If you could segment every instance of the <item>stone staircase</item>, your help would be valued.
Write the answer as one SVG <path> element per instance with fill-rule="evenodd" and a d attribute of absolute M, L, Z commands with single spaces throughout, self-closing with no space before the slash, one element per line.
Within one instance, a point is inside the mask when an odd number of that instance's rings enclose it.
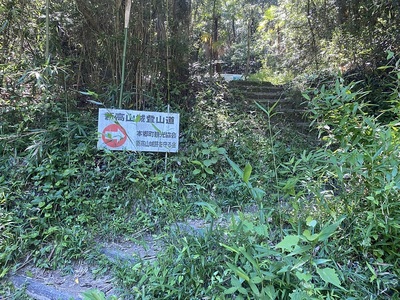
<path fill-rule="evenodd" d="M 308 127 L 309 123 L 304 115 L 305 111 L 305 108 L 302 97 L 299 93 L 288 92 L 283 86 L 279 86 L 266 82 L 260 82 L 236 80 L 229 82 L 229 87 L 235 99 L 240 101 L 244 101 L 250 105 L 256 107 L 255 102 L 256 102 L 268 109 L 275 105 L 274 110 L 277 114 L 275 116 L 275 121 L 295 124 L 297 126 L 304 128 Z"/>

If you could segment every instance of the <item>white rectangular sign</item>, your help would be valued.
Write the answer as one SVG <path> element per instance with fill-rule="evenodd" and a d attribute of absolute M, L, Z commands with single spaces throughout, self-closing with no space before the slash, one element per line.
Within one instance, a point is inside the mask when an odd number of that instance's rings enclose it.
<path fill-rule="evenodd" d="M 179 114 L 175 113 L 168 113 L 140 111 L 116 109 L 103 109 L 99 109 L 98 126 L 99 137 L 97 145 L 98 149 L 121 150 L 160 152 L 178 152 L 179 140 Z"/>
<path fill-rule="evenodd" d="M 241 74 L 221 74 L 221 75 L 225 81 L 230 82 L 228 81 L 239 80 L 244 80 L 244 76 Z"/>

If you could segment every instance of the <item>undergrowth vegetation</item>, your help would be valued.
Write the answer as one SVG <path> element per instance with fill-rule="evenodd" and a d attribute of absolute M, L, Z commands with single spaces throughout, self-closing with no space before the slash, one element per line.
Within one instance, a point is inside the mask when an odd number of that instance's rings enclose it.
<path fill-rule="evenodd" d="M 385 79 L 391 92 L 380 96 L 391 119 L 386 121 L 370 111 L 369 104 L 363 102 L 364 95 L 370 91 L 358 89 L 359 83 L 346 84 L 340 76 L 304 92 L 312 125 L 319 136 L 305 136 L 277 122 L 273 107 L 263 107 L 234 99 L 224 83 L 211 81 L 199 86 L 193 96 L 196 100 L 191 112 L 182 112 L 180 153 L 167 155 L 125 152 L 97 151 L 96 111 L 74 109 L 72 93 L 58 87 L 47 77 L 56 73 L 36 72 L 34 81 L 12 85 L 1 93 L 9 98 L 18 97 L 18 106 L 1 99 L 0 150 L 0 277 L 5 277 L 28 261 L 44 268 L 64 268 L 74 259 L 88 259 L 98 239 L 110 240 L 144 231 L 164 235 L 164 247 L 155 261 L 140 261 L 133 265 L 122 264 L 110 267 L 116 278 L 120 298 L 126 299 L 397 299 L 399 295 L 399 233 L 400 205 L 398 199 L 400 184 L 398 165 L 400 151 L 398 91 L 400 74 L 399 65 L 390 54 L 392 64 L 384 68 L 390 76 Z M 172 229 L 174 224 L 190 217 L 205 219 L 210 225 L 204 232 L 188 235 Z M 85 299 L 105 298 L 102 293 L 87 294 Z"/>

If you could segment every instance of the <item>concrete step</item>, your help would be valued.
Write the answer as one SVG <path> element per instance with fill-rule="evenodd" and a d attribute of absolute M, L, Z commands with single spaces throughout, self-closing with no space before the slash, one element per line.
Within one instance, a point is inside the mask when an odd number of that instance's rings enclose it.
<path fill-rule="evenodd" d="M 272 105 L 276 103 L 277 101 L 279 104 L 280 105 L 287 105 L 294 104 L 293 100 L 289 98 L 269 98 L 255 99 L 251 99 L 247 98 L 247 100 L 253 101 L 259 103 L 263 105 L 268 105 L 266 104 Z"/>
<path fill-rule="evenodd" d="M 284 97 L 284 89 L 280 86 L 275 86 L 269 83 L 252 82 L 242 81 L 235 81 L 229 84 L 231 92 L 238 97 L 242 97 L 246 99 L 258 100 L 266 98 L 267 99 L 279 99 Z"/>
<path fill-rule="evenodd" d="M 284 88 L 281 86 L 276 86 L 269 83 L 252 82 L 244 81 L 234 81 L 230 83 L 229 82 L 229 86 L 232 91 L 243 92 L 273 92 L 280 93 L 284 92 Z"/>
<path fill-rule="evenodd" d="M 269 92 L 241 92 L 241 95 L 246 99 L 256 100 L 269 99 L 276 99 L 276 100 L 284 98 L 284 94 L 280 92 L 279 93 L 275 92 L 271 92 L 267 91 Z"/>
<path fill-rule="evenodd" d="M 264 87 L 279 88 L 283 88 L 283 86 L 279 85 L 275 85 L 269 82 L 254 81 L 244 80 L 239 80 L 237 81 L 233 81 L 229 82 L 229 85 L 233 87 L 244 87 L 248 86 L 257 87 Z"/>
<path fill-rule="evenodd" d="M 237 87 L 230 90 L 233 90 L 237 92 L 248 93 L 279 93 L 279 94 L 284 92 L 284 90 L 280 88 L 275 87 L 254 87 L 250 86 L 248 87 Z"/>
<path fill-rule="evenodd" d="M 303 127 L 308 126 L 306 120 L 304 120 L 303 116 L 306 111 L 305 106 L 301 103 L 302 99 L 301 100 L 288 97 L 285 93 L 285 90 L 283 86 L 276 86 L 270 83 L 264 82 L 238 81 L 233 81 L 229 83 L 232 93 L 238 100 L 242 99 L 250 102 L 256 102 L 267 108 L 276 104 L 274 111 L 278 113 L 279 117 L 300 124 L 299 127 Z"/>

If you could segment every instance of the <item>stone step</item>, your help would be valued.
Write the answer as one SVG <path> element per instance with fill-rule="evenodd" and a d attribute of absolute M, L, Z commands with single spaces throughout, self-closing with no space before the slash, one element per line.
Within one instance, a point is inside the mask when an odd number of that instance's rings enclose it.
<path fill-rule="evenodd" d="M 231 90 L 233 94 L 239 94 L 237 95 L 244 94 L 248 94 L 253 93 L 257 94 L 258 93 L 273 94 L 280 95 L 284 94 L 284 91 L 280 89 L 266 88 L 252 88 L 248 87 L 250 88 L 241 88 L 229 89 Z"/>
<path fill-rule="evenodd" d="M 246 80 L 236 80 L 238 81 L 233 81 L 229 82 L 229 85 L 234 87 L 241 86 L 252 86 L 256 87 L 259 86 L 264 87 L 268 87 L 277 88 L 275 87 L 283 88 L 283 86 L 279 85 L 275 85 L 269 82 L 254 81 Z"/>
<path fill-rule="evenodd" d="M 305 106 L 295 101 L 291 98 L 290 98 L 284 97 L 286 98 L 276 99 L 269 98 L 261 99 L 246 99 L 251 102 L 252 101 L 256 102 L 262 106 L 266 108 L 276 105 L 274 109 L 292 109 L 297 111 L 300 113 L 304 113 L 306 110 Z"/>
<path fill-rule="evenodd" d="M 232 93 L 238 97 L 238 98 L 242 98 L 250 100 L 273 99 L 280 99 L 285 96 L 284 89 L 280 86 L 274 86 L 269 83 L 250 82 L 242 81 L 234 82 L 230 84 L 231 89 Z"/>
<path fill-rule="evenodd" d="M 248 98 L 245 100 L 252 101 L 259 103 L 263 105 L 269 104 L 272 105 L 276 103 L 277 101 L 279 104 L 280 105 L 285 105 L 295 104 L 292 99 L 288 98 L 270 98 L 252 99 Z"/>
<path fill-rule="evenodd" d="M 244 93 L 277 93 L 279 94 L 284 93 L 284 90 L 280 88 L 266 87 L 254 87 L 250 86 L 248 87 L 237 87 L 231 90 Z"/>
<path fill-rule="evenodd" d="M 271 92 L 241 92 L 240 95 L 246 99 L 256 100 L 267 99 L 275 99 L 277 100 L 285 97 L 283 93 Z"/>
<path fill-rule="evenodd" d="M 237 99 L 242 99 L 251 102 L 256 102 L 268 109 L 270 107 L 276 104 L 274 111 L 281 115 L 279 116 L 289 120 L 293 119 L 294 122 L 299 123 L 299 120 L 304 120 L 303 116 L 306 111 L 305 107 L 300 100 L 289 97 L 285 94 L 285 90 L 283 86 L 276 86 L 270 83 L 264 82 L 238 81 L 233 81 L 229 83 L 233 95 L 237 97 Z M 309 123 L 305 122 L 303 123 L 307 124 Z M 298 125 L 302 127 L 304 125 Z"/>
<path fill-rule="evenodd" d="M 234 91 L 236 90 L 240 92 L 284 92 L 284 88 L 281 86 L 276 86 L 269 83 L 242 81 L 233 81 L 229 83 L 229 87 Z"/>

